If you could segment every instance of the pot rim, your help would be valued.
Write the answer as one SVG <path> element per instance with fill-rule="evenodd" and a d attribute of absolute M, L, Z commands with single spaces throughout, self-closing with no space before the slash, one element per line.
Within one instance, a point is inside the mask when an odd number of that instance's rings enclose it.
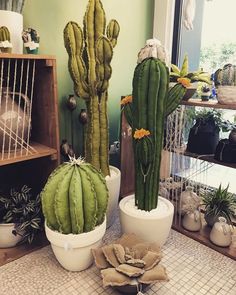
<path fill-rule="evenodd" d="M 106 181 L 113 180 L 120 178 L 121 172 L 117 167 L 110 165 L 109 166 L 110 170 L 112 170 L 116 173 L 114 174 L 116 175 L 110 176 L 109 175 L 105 177 Z"/>

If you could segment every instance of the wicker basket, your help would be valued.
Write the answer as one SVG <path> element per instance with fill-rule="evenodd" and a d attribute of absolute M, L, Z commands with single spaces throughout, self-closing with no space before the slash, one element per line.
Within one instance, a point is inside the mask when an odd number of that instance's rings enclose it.
<path fill-rule="evenodd" d="M 217 97 L 220 104 L 227 104 L 236 105 L 236 86 L 220 86 L 218 87 L 217 88 Z"/>

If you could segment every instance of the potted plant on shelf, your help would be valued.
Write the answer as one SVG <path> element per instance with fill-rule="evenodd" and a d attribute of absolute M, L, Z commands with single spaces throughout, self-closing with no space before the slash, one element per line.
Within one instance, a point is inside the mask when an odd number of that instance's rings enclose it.
<path fill-rule="evenodd" d="M 231 104 L 236 105 L 236 98 L 235 100 L 236 92 L 236 65 L 228 64 L 226 64 L 222 69 L 219 69 L 215 72 L 214 77 L 215 83 L 217 90 L 217 98 L 220 104 Z"/>
<path fill-rule="evenodd" d="M 93 260 L 91 252 L 91 248 L 99 247 L 106 230 L 106 220 L 105 215 L 107 207 L 108 197 L 108 192 L 105 180 L 102 174 L 90 164 L 86 163 L 81 159 L 71 158 L 70 162 L 66 162 L 62 164 L 52 172 L 41 194 L 43 211 L 45 218 L 45 223 L 46 235 L 51 244 L 53 252 L 61 265 L 66 269 L 72 271 L 80 271 L 86 269 L 92 264 Z"/>
<path fill-rule="evenodd" d="M 232 218 L 235 216 L 236 212 L 236 196 L 228 191 L 229 187 L 224 188 L 220 185 L 218 189 L 207 192 L 202 198 L 202 202 L 205 207 L 205 219 L 208 225 L 212 227 L 219 217 L 224 217 L 230 225 L 231 223 L 232 225 Z"/>
<path fill-rule="evenodd" d="M 205 86 L 204 84 L 201 88 L 201 97 L 202 101 L 209 101 L 211 93 L 210 87 L 209 86 L 205 84 Z"/>
<path fill-rule="evenodd" d="M 168 236 L 172 222 L 174 210 L 172 203 L 162 197 L 158 197 L 159 185 L 159 179 L 161 159 L 161 154 L 163 146 L 164 122 L 166 116 L 176 109 L 180 101 L 186 92 L 186 88 L 189 84 L 189 80 L 184 78 L 180 80 L 175 86 L 169 89 L 169 70 L 164 62 L 157 58 L 147 58 L 137 65 L 134 72 L 132 96 L 125 97 L 121 102 L 127 120 L 132 129 L 134 158 L 135 164 L 135 194 L 122 199 L 119 204 L 120 208 L 120 216 L 122 231 L 126 233 L 134 233 L 145 240 L 158 242 L 161 247 L 164 244 Z"/>
<path fill-rule="evenodd" d="M 185 55 L 183 63 L 181 69 L 176 66 L 177 65 L 172 64 L 171 67 L 170 78 L 170 82 L 178 82 L 178 80 L 184 78 L 189 79 L 190 84 L 187 88 L 187 92 L 183 98 L 183 100 L 187 100 L 193 96 L 197 89 L 197 82 L 203 82 L 208 84 L 212 83 L 210 81 L 210 75 L 207 73 L 201 70 L 193 72 L 189 72 L 188 57 L 189 56 Z"/>
<path fill-rule="evenodd" d="M 12 49 L 11 39 L 10 37 L 10 33 L 7 27 L 3 26 L 1 27 L 0 28 L 0 52 L 5 53 L 11 53 Z"/>
<path fill-rule="evenodd" d="M 24 46 L 26 49 L 27 53 L 32 54 L 37 54 L 38 52 L 40 38 L 38 32 L 35 30 L 31 28 L 29 28 L 24 30 L 23 30 L 22 34 L 22 38 L 24 45 Z"/>
<path fill-rule="evenodd" d="M 117 42 L 120 28 L 117 20 L 111 20 L 107 27 L 104 9 L 100 0 L 89 0 L 86 12 L 84 18 L 84 26 L 83 31 L 77 23 L 73 22 L 69 22 L 64 29 L 64 42 L 69 58 L 68 66 L 71 77 L 74 83 L 74 90 L 77 96 L 85 100 L 87 111 L 87 122 L 85 130 L 85 160 L 95 166 L 106 178 L 109 191 L 108 220 L 108 227 L 112 223 L 118 201 L 120 185 L 120 172 L 117 168 L 109 166 L 109 139 L 108 120 L 107 105 L 109 80 L 112 73 L 111 62 L 113 54 L 113 49 Z"/>
<path fill-rule="evenodd" d="M 1 0 L 0 3 L 0 26 L 4 26 L 8 28 L 10 32 L 11 36 L 12 49 L 13 53 L 19 53 L 21 54 L 23 50 L 22 49 L 21 33 L 23 29 L 23 19 L 22 12 L 25 2 L 25 0 Z"/>
<path fill-rule="evenodd" d="M 31 192 L 31 188 L 24 185 L 19 192 L 14 189 L 11 190 L 10 195 L 1 195 L 0 198 L 0 248 L 6 248 L 15 246 L 18 242 L 22 243 L 25 242 L 32 243 L 38 233 L 42 230 L 43 226 L 43 220 L 42 216 L 40 196 L 39 195 L 35 197 Z"/>

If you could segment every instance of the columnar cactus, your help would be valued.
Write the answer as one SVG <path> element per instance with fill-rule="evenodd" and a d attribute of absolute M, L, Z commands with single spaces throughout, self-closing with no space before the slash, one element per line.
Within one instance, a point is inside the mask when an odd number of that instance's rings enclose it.
<path fill-rule="evenodd" d="M 236 65 L 229 64 L 225 64 L 227 65 L 224 65 L 223 69 L 218 69 L 215 73 L 215 83 L 217 87 L 219 85 L 224 86 L 236 86 Z"/>
<path fill-rule="evenodd" d="M 0 28 L 0 42 L 7 41 L 11 42 L 10 41 L 10 33 L 7 27 L 3 26 L 1 27 Z"/>
<path fill-rule="evenodd" d="M 86 161 L 92 164 L 106 176 L 110 174 L 109 170 L 108 151 L 109 142 L 108 137 L 108 121 L 107 112 L 108 86 L 112 71 L 110 63 L 113 55 L 113 48 L 115 47 L 120 30 L 118 22 L 115 19 L 110 21 L 106 28 L 106 23 L 105 13 L 102 4 L 100 0 L 89 0 L 86 12 L 84 18 L 84 29 L 82 30 L 76 22 L 69 22 L 64 29 L 64 41 L 65 47 L 69 56 L 69 60 L 68 64 L 71 77 L 74 83 L 74 88 L 76 95 L 83 98 L 86 102 L 88 117 L 88 121 L 86 129 L 85 144 L 85 153 Z M 105 37 L 105 27 L 107 32 Z"/>
<path fill-rule="evenodd" d="M 121 103 L 124 107 L 124 111 L 128 122 L 132 128 L 133 136 L 133 142 L 135 165 L 135 203 L 138 208 L 144 210 L 149 211 L 157 207 L 159 186 L 159 179 L 161 159 L 161 154 L 163 146 L 164 121 L 167 116 L 176 109 L 180 101 L 186 92 L 186 88 L 190 82 L 189 79 L 181 78 L 178 81 L 179 83 L 169 90 L 169 71 L 164 62 L 156 58 L 147 58 L 137 65 L 134 73 L 133 82 L 133 91 L 132 96 L 124 98 Z"/>
<path fill-rule="evenodd" d="M 47 224 L 51 229 L 56 230 L 64 234 L 70 234 L 68 233 L 78 234 L 84 232 L 89 232 L 104 221 L 108 200 L 108 191 L 105 180 L 101 173 L 91 165 L 80 160 L 71 159 L 70 163 L 64 163 L 51 173 L 41 194 L 43 211 Z"/>

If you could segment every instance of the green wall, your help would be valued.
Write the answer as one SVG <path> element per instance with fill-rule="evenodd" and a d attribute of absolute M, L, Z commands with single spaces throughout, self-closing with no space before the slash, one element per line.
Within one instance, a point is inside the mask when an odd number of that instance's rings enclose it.
<path fill-rule="evenodd" d="M 120 107 L 119 101 L 121 96 L 131 93 L 133 71 L 136 64 L 137 54 L 140 49 L 145 44 L 145 40 L 152 37 L 152 31 L 154 4 L 154 0 L 118 0 L 102 0 L 106 13 L 107 21 L 113 18 L 117 19 L 121 27 L 118 43 L 114 50 L 114 57 L 112 61 L 113 74 L 110 81 L 109 94 L 110 143 L 118 139 Z M 59 0 L 27 0 L 24 10 L 24 27 L 32 27 L 38 30 L 41 39 L 40 44 L 40 54 L 56 55 L 57 63 L 58 94 L 60 114 L 60 129 L 61 139 L 66 138 L 71 142 L 71 120 L 70 113 L 65 106 L 65 101 L 68 95 L 73 92 L 73 86 L 67 70 L 67 55 L 63 43 L 63 29 L 67 22 L 72 20 L 77 22 L 81 25 L 88 0 L 69 0 L 65 1 Z M 73 124 L 75 148 L 78 154 L 81 150 L 83 138 L 81 125 L 78 121 L 78 114 L 82 105 L 80 101 L 78 110 L 73 112 Z"/>

